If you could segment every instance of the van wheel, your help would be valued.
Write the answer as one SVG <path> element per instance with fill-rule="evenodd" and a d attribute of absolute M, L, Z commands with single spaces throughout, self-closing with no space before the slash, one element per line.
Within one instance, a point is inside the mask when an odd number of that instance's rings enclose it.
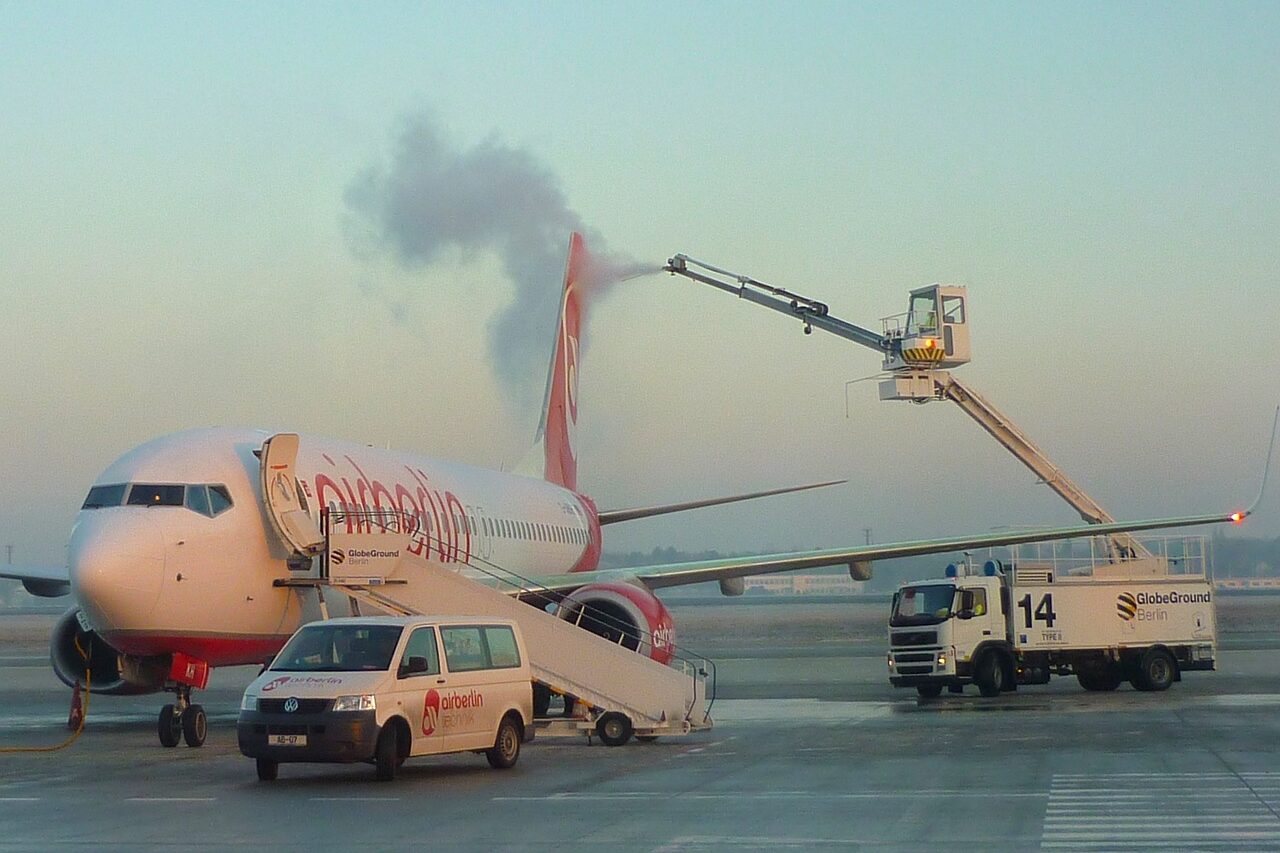
<path fill-rule="evenodd" d="M 393 722 L 389 722 L 380 733 L 376 744 L 374 758 L 376 769 L 376 778 L 380 781 L 393 781 L 400 762 L 400 756 L 398 728 Z"/>
<path fill-rule="evenodd" d="M 932 683 L 919 684 L 915 686 L 919 697 L 928 699 L 937 698 L 941 693 L 944 686 L 940 683 Z"/>
<path fill-rule="evenodd" d="M 511 715 L 504 717 L 499 726 L 494 746 L 485 752 L 486 757 L 490 766 L 496 769 L 509 769 L 515 765 L 519 757 L 521 746 L 521 732 L 517 720 Z"/>
<path fill-rule="evenodd" d="M 1138 690 L 1156 692 L 1167 690 L 1177 678 L 1177 663 L 1171 655 L 1163 649 L 1151 648 L 1142 655 L 1132 682 Z"/>
<path fill-rule="evenodd" d="M 256 759 L 256 764 L 257 776 L 260 781 L 273 781 L 277 779 L 278 775 L 279 763 L 274 760 L 260 757 Z"/>
<path fill-rule="evenodd" d="M 994 651 L 990 651 L 984 655 L 977 667 L 975 675 L 975 680 L 981 696 L 989 698 L 997 696 L 1003 691 L 1005 684 L 1005 672 L 1004 663 L 1001 653 Z"/>
<path fill-rule="evenodd" d="M 596 729 L 601 741 L 608 746 L 622 746 L 630 740 L 633 732 L 632 724 L 629 718 L 620 712 L 609 712 L 602 715 L 597 724 Z"/>

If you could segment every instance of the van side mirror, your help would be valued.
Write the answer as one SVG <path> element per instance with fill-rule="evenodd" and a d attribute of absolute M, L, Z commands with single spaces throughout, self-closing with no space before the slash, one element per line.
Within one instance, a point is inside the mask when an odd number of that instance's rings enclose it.
<path fill-rule="evenodd" d="M 420 656 L 410 656 L 407 661 L 400 666 L 398 673 L 398 677 L 404 677 L 416 674 L 426 673 L 429 668 L 427 658 Z"/>

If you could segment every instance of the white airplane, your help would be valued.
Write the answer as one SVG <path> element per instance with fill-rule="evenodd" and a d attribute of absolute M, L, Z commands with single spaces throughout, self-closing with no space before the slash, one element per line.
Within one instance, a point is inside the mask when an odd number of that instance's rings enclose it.
<path fill-rule="evenodd" d="M 326 438 L 239 428 L 196 429 L 156 438 L 122 455 L 95 480 L 72 530 L 66 568 L 0 566 L 0 577 L 18 578 L 37 596 L 73 595 L 76 605 L 56 623 L 51 642 L 51 665 L 63 683 L 77 684 L 88 668 L 94 693 L 129 694 L 170 691 L 178 698 L 159 714 L 161 743 L 176 746 L 180 732 L 193 747 L 203 741 L 207 718 L 190 694 L 206 685 L 209 668 L 268 662 L 300 624 L 319 617 L 313 597 L 273 584 L 310 566 L 303 541 L 319 529 L 322 507 L 358 526 L 362 514 L 392 511 L 415 519 L 428 531 L 435 561 L 460 568 L 476 561 L 503 567 L 580 606 L 596 609 L 633 636 L 656 638 L 645 646 L 659 660 L 671 659 L 674 619 L 653 589 L 716 580 L 730 593 L 735 579 L 771 572 L 847 564 L 855 577 L 868 578 L 872 560 L 1083 536 L 1243 520 L 1248 512 L 1067 527 L 599 571 L 604 524 L 783 492 L 791 489 L 603 513 L 579 489 L 573 437 L 578 417 L 578 338 L 589 259 L 580 234 L 571 237 L 560 317 L 532 472 L 507 473 Z M 264 499 L 264 489 L 282 489 L 282 501 L 297 508 L 282 519 L 276 502 Z"/>

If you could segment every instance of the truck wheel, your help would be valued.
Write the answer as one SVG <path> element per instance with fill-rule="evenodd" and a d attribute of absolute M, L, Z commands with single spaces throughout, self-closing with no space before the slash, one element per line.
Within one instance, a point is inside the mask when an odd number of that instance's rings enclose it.
<path fill-rule="evenodd" d="M 924 684 L 917 684 L 916 689 L 919 697 L 928 699 L 938 697 L 942 691 L 943 685 L 939 683 L 926 683 Z"/>
<path fill-rule="evenodd" d="M 1140 659 L 1137 670 L 1135 688 L 1144 691 L 1157 692 L 1167 690 L 1177 678 L 1177 664 L 1173 657 L 1166 650 L 1154 648 L 1147 650 Z"/>
<path fill-rule="evenodd" d="M 399 737 L 397 728 L 393 721 L 387 724 L 380 733 L 376 744 L 374 758 L 376 770 L 376 778 L 380 781 L 393 781 L 400 762 L 399 751 Z"/>
<path fill-rule="evenodd" d="M 1077 672 L 1077 678 L 1080 684 L 1085 690 L 1102 692 L 1115 690 L 1123 680 L 1121 672 L 1115 667 L 1108 667 L 1101 670 L 1085 670 Z"/>
<path fill-rule="evenodd" d="M 983 656 L 976 669 L 975 676 L 975 681 L 979 689 L 981 696 L 989 698 L 997 696 L 1002 692 L 1005 686 L 1005 670 L 1003 658 L 999 652 L 990 651 Z"/>
<path fill-rule="evenodd" d="M 608 712 L 601 717 L 597 724 L 596 729 L 601 741 L 608 746 L 622 746 L 630 740 L 633 732 L 632 724 L 628 717 L 618 712 Z"/>
<path fill-rule="evenodd" d="M 522 734 L 516 719 L 509 715 L 504 717 L 499 726 L 494 746 L 485 752 L 489 765 L 496 769 L 509 769 L 515 765 L 520 753 Z"/>
<path fill-rule="evenodd" d="M 257 776 L 260 781 L 273 781 L 277 779 L 279 765 L 277 761 L 270 759 L 261 757 L 256 759 L 256 764 Z"/>

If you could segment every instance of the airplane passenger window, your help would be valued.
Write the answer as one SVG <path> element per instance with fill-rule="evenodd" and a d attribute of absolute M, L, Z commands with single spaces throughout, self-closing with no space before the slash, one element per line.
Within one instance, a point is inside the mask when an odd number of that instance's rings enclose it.
<path fill-rule="evenodd" d="M 208 489 L 212 515 L 216 516 L 233 505 L 229 492 L 225 486 L 219 485 L 210 485 Z"/>
<path fill-rule="evenodd" d="M 183 506 L 185 487 L 181 485 L 135 484 L 131 487 L 126 504 L 132 506 Z"/>
<path fill-rule="evenodd" d="M 90 509 L 119 506 L 123 503 L 127 484 L 112 484 L 92 487 L 81 509 Z"/>
<path fill-rule="evenodd" d="M 208 494 L 206 486 L 202 485 L 188 485 L 186 488 L 186 496 L 185 503 L 188 508 L 202 515 L 208 516 L 212 516 L 212 512 L 210 508 Z"/>

